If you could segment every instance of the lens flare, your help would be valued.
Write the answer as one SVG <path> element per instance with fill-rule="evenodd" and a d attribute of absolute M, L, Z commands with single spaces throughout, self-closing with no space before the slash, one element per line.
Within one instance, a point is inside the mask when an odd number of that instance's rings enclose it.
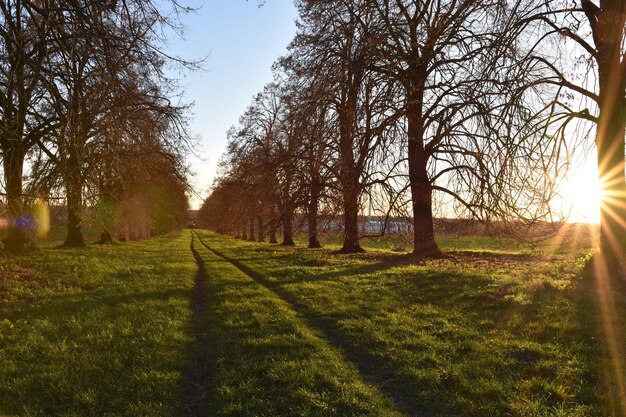
<path fill-rule="evenodd" d="M 43 238 L 47 237 L 50 230 L 50 211 L 47 202 L 43 199 L 39 198 L 35 204 L 33 212 L 36 223 L 36 231 L 38 236 Z"/>
<path fill-rule="evenodd" d="M 601 204 L 603 215 L 601 250 L 595 257 L 593 265 L 601 323 L 601 328 L 604 338 L 604 356 L 600 362 L 600 369 L 609 388 L 608 398 L 615 415 L 626 416 L 626 364 L 625 360 L 626 348 L 624 341 L 624 329 L 622 325 L 623 309 L 623 299 L 620 289 L 626 276 L 626 261 L 623 257 L 624 239 L 623 232 L 626 228 L 626 219 L 623 218 L 624 190 L 621 186 L 623 182 L 624 165 L 620 164 L 611 170 L 603 169 L 607 173 L 599 180 L 601 191 Z"/>

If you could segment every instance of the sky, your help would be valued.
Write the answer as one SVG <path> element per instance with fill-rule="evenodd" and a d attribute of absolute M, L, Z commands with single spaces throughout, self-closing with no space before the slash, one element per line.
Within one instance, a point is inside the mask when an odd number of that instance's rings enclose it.
<path fill-rule="evenodd" d="M 271 66 L 286 50 L 296 31 L 297 12 L 291 0 L 260 0 L 263 6 L 259 7 L 259 0 L 191 0 L 191 6 L 201 6 L 197 12 L 181 17 L 186 28 L 185 39 L 170 38 L 167 48 L 169 52 L 187 59 L 207 58 L 202 71 L 185 73 L 181 81 L 185 92 L 183 100 L 194 103 L 190 131 L 199 138 L 194 154 L 188 159 L 195 176 L 190 180 L 195 191 L 191 199 L 192 208 L 199 208 L 208 191 L 217 170 L 217 164 L 226 147 L 226 132 L 230 126 L 235 125 L 253 98 L 272 78 Z M 599 187 L 596 180 L 595 155 L 591 152 L 575 163 L 568 180 L 562 188 L 564 196 L 563 210 L 570 212 L 570 221 L 581 222 L 599 222 Z"/>
<path fill-rule="evenodd" d="M 275 60 L 286 53 L 288 45 L 295 35 L 297 12 L 291 0 L 266 0 L 260 8 L 257 0 L 207 0 L 191 2 L 193 6 L 202 5 L 197 12 L 183 16 L 181 20 L 186 27 L 185 39 L 170 38 L 167 50 L 187 59 L 207 58 L 201 71 L 185 73 L 180 82 L 185 91 L 184 100 L 193 103 L 193 117 L 190 127 L 191 133 L 197 135 L 199 139 L 195 152 L 189 159 L 192 169 L 196 174 L 192 179 L 192 185 L 196 193 L 191 200 L 192 208 L 198 208 L 206 196 L 216 172 L 217 163 L 226 146 L 226 131 L 236 123 L 256 94 L 262 90 L 264 85 L 272 81 L 271 65 Z"/>

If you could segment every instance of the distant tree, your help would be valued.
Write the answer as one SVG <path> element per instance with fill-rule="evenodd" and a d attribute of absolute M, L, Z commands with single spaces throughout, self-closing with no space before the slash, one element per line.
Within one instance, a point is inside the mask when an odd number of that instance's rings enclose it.
<path fill-rule="evenodd" d="M 337 135 L 338 140 L 331 145 L 337 156 L 335 166 L 342 197 L 344 240 L 341 253 L 361 252 L 358 218 L 360 207 L 359 201 L 365 187 L 367 162 L 378 146 L 383 137 L 376 123 L 385 118 L 385 108 L 373 105 L 372 101 L 377 99 L 386 100 L 384 81 L 371 72 L 373 48 L 377 28 L 371 5 L 366 1 L 340 1 L 336 2 L 298 1 L 297 5 L 300 11 L 301 21 L 298 32 L 291 46 L 292 57 L 290 64 L 294 73 L 313 78 L 328 85 L 326 97 L 320 97 L 319 104 L 328 103 L 336 117 Z"/>
<path fill-rule="evenodd" d="M 316 100 L 320 94 L 325 95 L 319 91 L 320 86 L 313 85 L 309 87 L 303 95 L 297 101 L 299 110 L 304 118 L 302 128 L 301 146 L 303 150 L 300 163 L 303 169 L 299 171 L 303 177 L 301 181 L 308 193 L 306 204 L 308 235 L 308 248 L 320 248 L 321 246 L 318 236 L 318 219 L 321 201 L 330 182 L 332 172 L 329 168 L 331 159 L 329 142 L 333 134 L 333 127 L 328 104 Z"/>
<path fill-rule="evenodd" d="M 272 129 L 271 125 L 275 123 L 275 119 L 268 125 L 257 117 L 262 110 L 256 105 L 262 101 L 260 93 L 241 117 L 238 126 L 234 126 L 227 132 L 228 142 L 228 148 L 222 163 L 225 173 L 216 182 L 214 188 L 227 188 L 230 198 L 226 199 L 231 205 L 227 208 L 231 215 L 237 218 L 236 236 L 241 238 L 245 234 L 247 239 L 254 239 L 254 224 L 263 210 L 263 205 L 275 205 L 275 179 L 273 173 L 268 172 L 267 165 L 268 150 L 267 146 L 267 140 L 263 133 L 265 129 Z M 252 230 L 251 236 L 244 232 L 245 227 Z"/>
<path fill-rule="evenodd" d="M 283 229 L 283 240 L 282 245 L 294 245 L 294 214 L 298 207 L 302 205 L 305 197 L 303 178 L 300 171 L 301 163 L 303 159 L 302 151 L 303 140 L 306 134 L 307 121 L 302 113 L 295 86 L 285 82 L 285 88 L 281 91 L 282 111 L 279 116 L 280 129 L 274 143 L 276 153 L 278 186 L 278 206 L 281 214 Z"/>
<path fill-rule="evenodd" d="M 297 209 L 308 214 L 310 247 L 317 247 L 317 217 L 322 193 L 339 196 L 344 232 L 343 253 L 362 251 L 359 240 L 370 235 L 371 223 L 359 230 L 359 215 L 366 209 L 384 214 L 380 234 L 384 234 L 392 214 L 413 220 L 414 258 L 441 256 L 434 238 L 433 195 L 451 197 L 454 202 L 441 210 L 443 215 L 467 216 L 484 221 L 491 228 L 526 235 L 535 224 L 553 221 L 549 200 L 554 196 L 555 176 L 560 170 L 559 140 L 528 124 L 534 106 L 529 95 L 518 90 L 520 75 L 516 66 L 519 50 L 506 26 L 515 20 L 502 0 L 430 1 L 301 1 L 295 2 L 302 16 L 288 55 L 276 65 L 281 71 L 271 94 L 247 110 L 233 144 L 237 158 L 231 158 L 231 177 L 257 191 L 261 184 L 272 184 L 286 237 L 290 235 L 292 213 Z M 274 177 L 260 177 L 259 172 L 271 172 Z M 410 210 L 405 212 L 408 191 Z"/>
<path fill-rule="evenodd" d="M 284 213 L 287 208 L 287 200 L 281 199 L 281 175 L 286 174 L 282 181 L 290 182 L 292 178 L 289 172 L 281 173 L 281 164 L 285 163 L 279 149 L 281 132 L 281 124 L 280 119 L 284 104 L 281 99 L 280 88 L 276 83 L 270 83 L 255 97 L 245 116 L 248 117 L 244 128 L 245 136 L 240 136 L 241 146 L 248 148 L 248 164 L 250 171 L 254 172 L 255 181 L 251 187 L 256 198 L 259 213 L 265 212 L 270 230 L 270 241 L 277 244 L 276 231 L 279 225 L 283 225 L 283 243 L 292 244 L 290 217 Z M 285 222 L 290 223 L 284 227 Z"/>
<path fill-rule="evenodd" d="M 257 215 L 262 205 L 269 209 L 270 214 L 276 207 L 283 233 L 283 245 L 293 245 L 293 216 L 301 197 L 296 171 L 297 167 L 296 161 L 300 137 L 300 127 L 294 113 L 290 112 L 290 99 L 282 87 L 274 82 L 266 86 L 262 93 L 258 94 L 240 120 L 240 126 L 229 133 L 230 144 L 228 153 L 230 168 L 233 172 L 238 172 L 237 177 L 242 179 L 241 184 L 245 184 L 248 190 L 246 198 L 247 210 L 251 219 Z M 270 223 L 274 223 L 277 219 L 270 219 Z"/>
<path fill-rule="evenodd" d="M 102 220 L 103 233 L 113 234 L 115 228 L 119 229 L 117 221 L 123 214 L 125 203 L 131 200 L 141 200 L 145 206 L 145 213 L 134 213 L 134 220 L 146 223 L 144 236 L 119 233 L 128 239 L 145 238 L 150 234 L 161 234 L 179 227 L 186 221 L 188 208 L 186 192 L 189 188 L 185 175 L 186 171 L 179 148 L 168 148 L 168 143 L 177 143 L 177 139 L 169 140 L 168 136 L 181 134 L 171 124 L 178 119 L 175 116 L 173 120 L 160 112 L 152 113 L 146 109 L 136 110 L 134 114 L 125 116 L 126 123 L 116 136 L 118 142 L 114 142 L 110 139 L 98 142 L 94 151 L 97 156 L 90 165 L 86 179 L 92 189 L 91 199 L 105 216 Z"/>
<path fill-rule="evenodd" d="M 238 239 L 242 237 L 241 223 L 239 217 L 241 213 L 240 205 L 242 192 L 236 179 L 225 176 L 221 176 L 216 181 L 209 196 L 204 201 L 198 212 L 198 218 L 200 227 L 211 229 L 223 234 L 230 234 Z"/>

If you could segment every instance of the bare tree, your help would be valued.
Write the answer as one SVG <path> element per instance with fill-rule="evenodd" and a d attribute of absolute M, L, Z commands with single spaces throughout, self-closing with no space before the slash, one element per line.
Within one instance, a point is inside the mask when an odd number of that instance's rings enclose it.
<path fill-rule="evenodd" d="M 41 148 L 54 163 L 63 181 L 66 192 L 68 212 L 68 234 L 64 246 L 81 246 L 85 244 L 81 229 L 83 196 L 90 167 L 94 165 L 102 141 L 109 141 L 112 145 L 117 139 L 111 132 L 110 125 L 122 124 L 125 116 L 147 109 L 151 112 L 158 112 L 178 126 L 178 135 L 168 135 L 170 139 L 182 144 L 187 139 L 183 122 L 177 121 L 181 109 L 173 105 L 168 97 L 170 81 L 163 78 L 162 68 L 166 58 L 159 50 L 159 29 L 171 23 L 150 0 L 139 0 L 122 4 L 85 1 L 62 4 L 54 15 L 55 19 L 49 42 L 54 52 L 45 66 L 49 113 L 58 121 L 55 132 Z"/>
<path fill-rule="evenodd" d="M 302 127 L 303 133 L 301 140 L 303 151 L 302 170 L 298 171 L 303 175 L 302 181 L 308 192 L 308 200 L 306 204 L 308 235 L 308 248 L 320 248 L 321 246 L 318 236 L 318 218 L 321 202 L 330 179 L 331 170 L 329 168 L 330 159 L 329 140 L 332 136 L 332 128 L 328 106 L 323 103 L 319 103 L 314 99 L 318 94 L 315 87 L 307 89 L 312 97 L 302 96 L 299 101 L 299 108 L 303 113 L 305 120 Z"/>
<path fill-rule="evenodd" d="M 283 232 L 283 245 L 294 245 L 293 226 L 294 213 L 301 200 L 301 187 L 296 174 L 298 157 L 297 152 L 299 146 L 302 126 L 294 110 L 293 98 L 284 87 L 272 82 L 264 88 L 263 92 L 259 93 L 240 120 L 240 127 L 230 132 L 230 169 L 247 172 L 243 177 L 249 189 L 247 201 L 256 207 L 249 210 L 255 218 L 262 204 L 268 207 L 270 214 L 275 206 Z M 270 218 L 270 223 L 274 223 L 277 219 Z"/>
<path fill-rule="evenodd" d="M 302 23 L 291 47 L 292 55 L 291 64 L 295 73 L 313 78 L 328 85 L 327 96 L 320 98 L 319 104 L 328 103 L 336 119 L 337 141 L 332 143 L 332 152 L 336 152 L 336 175 L 341 190 L 343 210 L 344 240 L 341 252 L 348 253 L 362 251 L 359 241 L 358 219 L 361 196 L 365 187 L 367 162 L 383 138 L 380 134 L 381 128 L 376 125 L 386 119 L 385 107 L 371 104 L 375 99 L 386 100 L 389 96 L 383 91 L 387 88 L 385 81 L 372 72 L 373 47 L 378 27 L 371 2 L 364 1 L 312 2 L 298 2 Z"/>
<path fill-rule="evenodd" d="M 626 254 L 626 183 L 624 163 L 626 117 L 623 110 L 626 106 L 626 40 L 624 29 L 626 18 L 626 3 L 620 0 L 579 0 L 572 2 L 553 0 L 540 3 L 526 2 L 515 2 L 512 11 L 516 30 L 511 33 L 518 37 L 520 45 L 531 45 L 522 51 L 520 57 L 526 77 L 520 92 L 542 88 L 540 97 L 549 116 L 533 121 L 546 129 L 553 128 L 554 134 L 562 136 L 574 135 L 583 141 L 587 139 L 590 126 L 595 129 L 595 147 L 597 151 L 597 163 L 602 192 L 601 215 L 601 240 L 602 252 L 609 258 L 624 258 Z M 572 126 L 573 121 L 583 122 L 575 130 Z"/>
<path fill-rule="evenodd" d="M 537 222 L 552 222 L 549 200 L 555 194 L 555 174 L 559 172 L 559 141 L 529 125 L 528 97 L 517 89 L 519 77 L 514 40 L 503 31 L 511 21 L 505 2 L 498 0 L 433 1 L 417 2 L 399 0 L 374 2 L 336 1 L 297 1 L 302 20 L 288 55 L 279 62 L 287 77 L 279 80 L 281 87 L 291 93 L 282 95 L 281 110 L 274 113 L 280 128 L 272 135 L 274 147 L 257 142 L 256 149 L 274 149 L 274 168 L 278 204 L 284 217 L 286 207 L 303 206 L 306 195 L 310 244 L 317 247 L 316 224 L 320 190 L 340 195 L 344 232 L 343 252 L 361 252 L 360 239 L 372 235 L 370 224 L 359 230 L 359 217 L 367 200 L 368 210 L 383 214 L 379 234 L 384 234 L 393 213 L 404 218 L 411 217 L 415 258 L 441 256 L 433 235 L 433 195 L 446 196 L 454 202 L 441 210 L 444 216 L 466 216 L 484 221 L 493 229 L 527 233 Z M 251 124 L 268 118 L 247 112 Z M 405 213 L 406 192 L 410 191 L 410 213 Z M 251 159 L 259 154 L 246 152 Z"/>
<path fill-rule="evenodd" d="M 7 249 L 18 251 L 24 248 L 28 241 L 24 230 L 16 226 L 16 219 L 23 214 L 24 208 L 23 195 L 23 173 L 25 158 L 29 150 L 43 138 L 52 123 L 49 119 L 41 117 L 41 110 L 44 93 L 42 87 L 43 65 L 48 56 L 48 40 L 50 24 L 48 3 L 27 1 L 1 1 L 0 6 L 0 147 L 2 154 L 7 206 L 10 223 L 8 235 L 4 242 Z"/>
<path fill-rule="evenodd" d="M 471 89 L 481 90 L 492 87 L 483 79 L 476 81 L 475 65 L 477 58 L 489 44 L 490 14 L 496 14 L 497 1 L 426 1 L 422 2 L 390 1 L 376 2 L 375 9 L 386 30 L 386 36 L 380 40 L 376 69 L 402 85 L 405 102 L 402 112 L 406 119 L 408 172 L 412 201 L 414 225 L 414 254 L 419 257 L 440 255 L 434 236 L 432 205 L 433 192 L 437 190 L 450 194 L 461 200 L 461 195 L 436 183 L 443 177 L 452 175 L 456 170 L 465 171 L 460 175 L 483 176 L 476 164 L 454 163 L 452 156 L 461 155 L 473 158 L 479 165 L 484 151 L 476 138 L 464 131 L 472 118 L 483 111 L 476 104 L 479 94 L 466 94 Z"/>

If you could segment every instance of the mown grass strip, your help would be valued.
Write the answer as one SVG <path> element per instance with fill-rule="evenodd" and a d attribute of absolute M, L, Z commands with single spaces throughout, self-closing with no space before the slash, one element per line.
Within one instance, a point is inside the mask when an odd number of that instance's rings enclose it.
<path fill-rule="evenodd" d="M 262 274 L 248 267 L 236 259 L 227 256 L 209 246 L 198 233 L 199 240 L 204 247 L 219 257 L 230 263 L 245 274 L 273 293 L 291 308 L 306 325 L 327 342 L 341 352 L 342 356 L 354 364 L 364 378 L 383 392 L 393 401 L 395 406 L 404 413 L 417 416 L 421 415 L 420 405 L 414 401 L 414 398 L 400 395 L 394 390 L 386 389 L 390 387 L 386 383 L 389 375 L 379 373 L 379 368 L 372 364 L 377 360 L 364 350 L 356 350 L 338 333 L 334 327 L 325 325 L 325 321 L 319 321 L 315 316 L 298 304 L 297 299 L 277 285 L 271 282 Z"/>
<path fill-rule="evenodd" d="M 209 246 L 261 280 L 304 316 L 313 321 L 348 351 L 386 379 L 381 389 L 393 398 L 407 398 L 412 409 L 432 416 L 593 416 L 612 415 L 604 398 L 610 395 L 611 388 L 599 386 L 596 341 L 602 338 L 596 326 L 596 311 L 591 308 L 585 286 L 578 283 L 576 269 L 580 265 L 575 258 L 555 258 L 543 263 L 540 257 L 472 257 L 468 260 L 442 261 L 410 266 L 390 266 L 370 256 L 334 256 L 323 250 L 300 250 L 234 240 L 205 232 L 202 236 Z"/>
<path fill-rule="evenodd" d="M 208 278 L 208 323 L 215 345 L 218 367 L 216 371 L 218 386 L 212 400 L 217 405 L 213 415 L 252 416 L 401 416 L 389 400 L 379 393 L 376 388 L 362 379 L 357 368 L 346 362 L 342 355 L 304 321 L 290 304 L 240 270 L 236 266 L 205 248 L 196 247 L 204 263 Z"/>

